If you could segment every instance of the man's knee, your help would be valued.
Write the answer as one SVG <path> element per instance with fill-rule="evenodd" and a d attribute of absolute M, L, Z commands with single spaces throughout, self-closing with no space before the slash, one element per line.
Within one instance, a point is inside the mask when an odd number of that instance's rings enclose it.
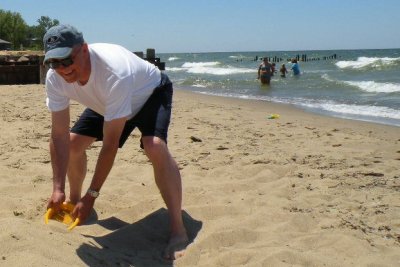
<path fill-rule="evenodd" d="M 94 142 L 94 138 L 77 134 L 71 133 L 70 134 L 70 145 L 69 143 L 70 153 L 72 155 L 79 155 L 85 152 L 87 148 L 88 147 Z"/>
<path fill-rule="evenodd" d="M 142 140 L 143 146 L 146 154 L 150 159 L 150 160 L 155 157 L 161 155 L 159 154 L 165 151 L 167 147 L 165 141 L 158 137 L 154 136 L 145 136 L 147 137 L 143 137 Z"/>

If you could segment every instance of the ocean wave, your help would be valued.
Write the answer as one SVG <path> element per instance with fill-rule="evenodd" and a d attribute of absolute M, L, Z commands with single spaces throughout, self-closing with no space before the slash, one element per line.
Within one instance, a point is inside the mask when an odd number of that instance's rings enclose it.
<path fill-rule="evenodd" d="M 229 66 L 220 67 L 222 63 L 218 62 L 186 62 L 180 67 L 167 67 L 166 70 L 173 72 L 185 72 L 195 74 L 200 74 L 223 75 L 242 74 L 245 73 L 255 73 L 255 69 L 244 68 L 240 68 Z"/>
<path fill-rule="evenodd" d="M 396 65 L 400 64 L 400 57 L 396 58 L 382 57 L 383 58 L 375 57 L 360 57 L 355 61 L 339 61 L 334 64 L 341 69 L 357 69 L 374 68 L 378 68 Z"/>
<path fill-rule="evenodd" d="M 167 72 L 168 71 L 175 72 L 183 71 L 187 70 L 185 68 L 175 67 L 166 67 Z"/>
<path fill-rule="evenodd" d="M 255 57 L 251 57 L 242 55 L 232 55 L 228 57 L 231 59 L 239 60 L 248 59 L 252 59 Z"/>
<path fill-rule="evenodd" d="M 356 87 L 362 90 L 367 92 L 378 93 L 387 93 L 400 92 L 400 84 L 390 83 L 380 83 L 372 81 L 343 81 L 343 83 L 352 86 Z"/>
<path fill-rule="evenodd" d="M 191 86 L 195 87 L 200 88 L 205 88 L 208 86 L 201 84 L 194 84 Z"/>
<path fill-rule="evenodd" d="M 180 59 L 179 57 L 170 57 L 169 56 L 168 61 L 174 61 Z"/>
<path fill-rule="evenodd" d="M 394 109 L 387 107 L 364 105 L 345 104 L 337 103 L 332 101 L 320 102 L 311 102 L 303 101 L 300 103 L 292 103 L 309 108 L 324 110 L 326 111 L 344 115 L 363 116 L 370 117 L 391 119 L 400 120 L 400 114 L 399 110 Z"/>
<path fill-rule="evenodd" d="M 246 73 L 255 72 L 254 69 L 238 68 L 229 67 L 225 68 L 202 67 L 201 67 L 197 67 L 193 68 L 189 68 L 187 71 L 188 73 L 201 74 L 223 75 L 228 75 Z"/>
<path fill-rule="evenodd" d="M 393 109 L 388 107 L 365 105 L 359 105 L 338 103 L 334 101 L 316 101 L 307 99 L 299 98 L 292 99 L 286 98 L 279 98 L 264 96 L 253 96 L 240 94 L 230 93 L 202 92 L 198 93 L 213 95 L 245 99 L 263 100 L 286 104 L 290 104 L 301 107 L 317 110 L 321 110 L 327 112 L 339 114 L 344 117 L 353 117 L 357 118 L 360 116 L 367 118 L 375 118 L 374 121 L 379 123 L 379 118 L 400 121 L 400 114 L 399 110 Z"/>
<path fill-rule="evenodd" d="M 334 82 L 351 86 L 366 92 L 375 93 L 389 93 L 400 92 L 400 84 L 396 83 L 383 83 L 372 81 L 344 81 L 336 80 L 332 79 L 329 75 L 325 74 L 320 77 L 330 82 Z"/>
<path fill-rule="evenodd" d="M 338 82 L 336 81 L 329 76 L 329 75 L 325 73 L 326 74 L 321 75 L 321 78 L 331 82 Z"/>
<path fill-rule="evenodd" d="M 221 64 L 220 62 L 216 61 L 212 62 L 185 62 L 182 66 L 182 68 L 190 68 L 203 67 L 216 66 Z"/>
<path fill-rule="evenodd" d="M 399 110 L 387 107 L 368 105 L 360 105 L 350 104 L 338 103 L 334 101 L 325 101 L 321 100 L 317 101 L 313 101 L 308 99 L 292 99 L 286 102 L 299 106 L 316 110 L 320 110 L 333 113 L 339 114 L 345 117 L 358 117 L 360 116 L 374 118 L 382 118 L 394 120 L 400 120 L 400 114 Z"/>

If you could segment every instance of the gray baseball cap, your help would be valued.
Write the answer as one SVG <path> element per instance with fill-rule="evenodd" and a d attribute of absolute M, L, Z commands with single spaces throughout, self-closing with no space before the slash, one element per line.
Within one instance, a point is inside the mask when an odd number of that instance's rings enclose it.
<path fill-rule="evenodd" d="M 48 60 L 53 58 L 58 59 L 63 59 L 68 57 L 71 53 L 74 46 L 78 44 L 83 44 L 84 42 L 82 33 L 78 31 L 75 27 L 68 25 L 58 25 L 52 27 L 48 30 L 44 36 L 43 41 L 45 50 L 45 54 L 44 63 Z"/>

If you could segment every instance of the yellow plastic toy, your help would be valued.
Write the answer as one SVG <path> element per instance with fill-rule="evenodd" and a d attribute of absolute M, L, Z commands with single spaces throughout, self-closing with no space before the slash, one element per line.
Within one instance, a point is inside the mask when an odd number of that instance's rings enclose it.
<path fill-rule="evenodd" d="M 45 224 L 48 224 L 49 219 L 53 219 L 57 221 L 61 222 L 67 225 L 69 225 L 68 230 L 72 230 L 74 228 L 78 225 L 80 221 L 78 217 L 74 221 L 71 215 L 71 213 L 74 209 L 74 205 L 70 203 L 65 202 L 61 204 L 61 208 L 58 213 L 54 213 L 54 210 L 50 208 L 47 211 L 44 218 L 45 220 Z"/>
<path fill-rule="evenodd" d="M 268 117 L 268 119 L 277 119 L 281 116 L 278 114 L 270 114 Z"/>

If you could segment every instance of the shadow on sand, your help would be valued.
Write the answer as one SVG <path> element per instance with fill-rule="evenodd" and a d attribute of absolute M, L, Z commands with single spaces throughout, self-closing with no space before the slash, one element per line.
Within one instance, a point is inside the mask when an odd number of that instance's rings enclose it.
<path fill-rule="evenodd" d="M 85 236 L 93 239 L 96 243 L 89 242 L 81 245 L 77 250 L 77 254 L 87 266 L 118 266 L 125 267 L 132 266 L 139 267 L 150 266 L 154 267 L 161 266 L 173 266 L 173 262 L 162 259 L 162 253 L 167 244 L 169 236 L 169 222 L 167 210 L 163 208 L 156 211 L 137 222 L 130 224 L 113 217 L 103 220 L 97 221 L 98 224 L 114 232 L 107 235 L 99 237 L 91 236 Z M 202 227 L 202 222 L 194 219 L 184 211 L 182 216 L 188 233 L 189 239 L 188 247 L 193 242 Z"/>

